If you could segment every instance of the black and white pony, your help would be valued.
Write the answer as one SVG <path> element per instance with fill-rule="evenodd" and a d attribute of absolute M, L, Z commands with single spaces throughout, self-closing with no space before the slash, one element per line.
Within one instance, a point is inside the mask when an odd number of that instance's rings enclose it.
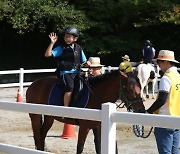
<path fill-rule="evenodd" d="M 136 69 L 138 73 L 137 76 L 139 79 L 139 81 L 141 85 L 141 98 L 142 96 L 143 100 L 147 100 L 145 99 L 148 98 L 149 98 L 149 94 L 148 89 L 149 89 L 148 85 L 150 81 L 152 84 L 152 99 L 156 98 L 155 97 L 155 88 L 157 80 L 159 76 L 159 66 L 156 66 L 156 71 L 155 68 L 153 65 L 154 64 L 141 64 L 139 65 L 138 65 Z M 144 95 L 144 90 L 145 88 L 146 96 L 146 97 Z"/>

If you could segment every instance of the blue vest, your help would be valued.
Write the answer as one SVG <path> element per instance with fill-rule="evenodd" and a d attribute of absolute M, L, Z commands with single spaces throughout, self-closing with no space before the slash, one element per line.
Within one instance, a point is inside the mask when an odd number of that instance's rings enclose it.
<path fill-rule="evenodd" d="M 146 46 L 144 49 L 144 56 L 143 61 L 146 63 L 151 63 L 154 55 L 153 54 L 153 48 L 149 46 Z"/>

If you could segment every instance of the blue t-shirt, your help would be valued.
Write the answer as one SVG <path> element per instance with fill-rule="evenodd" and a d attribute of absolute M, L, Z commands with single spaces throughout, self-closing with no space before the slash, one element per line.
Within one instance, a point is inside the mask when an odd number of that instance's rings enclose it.
<path fill-rule="evenodd" d="M 58 46 L 51 51 L 54 58 L 55 57 L 60 57 L 61 56 L 63 52 L 63 48 L 60 46 Z M 79 73 L 79 71 L 75 68 L 74 68 L 69 71 L 60 71 L 60 75 L 62 75 L 68 73 Z M 87 59 L 83 51 L 83 49 L 81 52 L 80 63 L 83 63 L 87 61 Z"/>

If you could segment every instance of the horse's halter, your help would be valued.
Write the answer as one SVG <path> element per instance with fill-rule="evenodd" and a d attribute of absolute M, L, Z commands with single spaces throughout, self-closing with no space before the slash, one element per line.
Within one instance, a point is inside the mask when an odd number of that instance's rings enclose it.
<path fill-rule="evenodd" d="M 120 85 L 119 98 L 122 102 L 122 103 L 116 107 L 119 108 L 117 107 L 123 108 L 125 105 L 128 111 L 132 111 L 132 106 L 135 102 L 136 103 L 142 102 L 142 98 L 140 98 L 133 100 L 129 100 L 125 91 L 125 87 L 126 86 L 122 85 L 122 81 L 120 77 Z M 122 96 L 124 98 L 123 102 L 122 100 Z"/>
<path fill-rule="evenodd" d="M 120 98 L 122 102 L 121 101 L 120 105 L 117 105 L 117 109 L 118 107 L 123 108 L 124 108 L 125 105 L 128 111 L 129 112 L 133 111 L 132 104 L 137 103 L 142 101 L 142 98 L 130 101 L 129 99 L 128 101 L 128 98 L 125 92 L 125 89 L 123 84 L 122 86 L 122 81 L 120 77 L 120 87 L 119 98 Z M 148 134 L 146 136 L 144 130 L 144 126 L 138 125 L 133 125 L 133 130 L 134 134 L 138 137 L 144 138 L 148 138 L 150 135 L 153 129 L 153 127 L 151 127 Z M 125 99 L 124 102 L 122 101 L 121 97 L 123 97 Z"/>

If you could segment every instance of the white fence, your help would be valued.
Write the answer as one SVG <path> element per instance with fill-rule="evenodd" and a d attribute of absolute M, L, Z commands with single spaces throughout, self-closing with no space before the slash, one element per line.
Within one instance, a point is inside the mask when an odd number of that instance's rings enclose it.
<path fill-rule="evenodd" d="M 24 74 L 37 73 L 46 73 L 55 72 L 55 69 L 32 69 L 26 70 L 22 68 L 18 69 L 20 70 L 12 70 L 4 71 L 0 71 L 0 75 L 11 74 L 19 74 L 19 82 L 17 83 L 12 83 L 0 84 L 0 87 L 18 87 L 19 85 L 20 92 L 23 97 L 23 88 L 24 86 L 28 86 L 33 82 L 24 82 Z M 109 71 L 118 69 L 118 67 L 114 67 L 108 66 L 109 67 L 104 67 L 105 71 Z M 155 89 L 156 93 L 158 89 L 157 88 L 157 83 L 156 86 L 156 91 Z M 180 71 L 180 68 L 178 68 L 178 71 Z"/>
<path fill-rule="evenodd" d="M 0 144 L 0 152 L 3 152 L 9 154 L 13 154 L 11 153 L 16 154 L 49 154 L 49 152 L 47 152 L 31 149 L 26 148 L 10 145 L 4 144 Z"/>
<path fill-rule="evenodd" d="M 33 104 L 20 103 L 12 102 L 0 102 L 0 107 L 2 110 L 6 110 L 22 112 L 31 113 L 50 115 L 68 117 L 80 119 L 92 120 L 97 121 L 101 121 L 102 126 L 101 127 L 102 130 L 101 135 L 101 153 L 104 154 L 115 154 L 116 129 L 116 123 L 121 123 L 136 124 L 148 126 L 156 126 L 170 128 L 175 128 L 180 129 L 180 117 L 176 117 L 160 115 L 154 115 L 138 113 L 118 112 L 116 110 L 116 105 L 111 103 L 106 103 L 102 105 L 102 110 L 87 109 L 83 109 L 70 107 L 62 107 L 56 106 L 50 105 L 52 106 Z M 34 151 L 30 149 L 26 152 L 23 151 L 28 149 L 24 149 L 19 147 L 18 148 L 14 146 L 12 147 L 2 144 L 0 144 L 0 152 L 11 153 L 17 154 L 20 153 L 40 153 L 40 151 Z M 9 151 L 12 150 L 14 151 Z"/>
<path fill-rule="evenodd" d="M 18 87 L 19 85 L 20 92 L 23 97 L 23 88 L 24 86 L 28 86 L 33 82 L 24 82 L 24 74 L 37 73 L 46 73 L 55 72 L 55 69 L 34 69 L 26 70 L 23 68 L 18 69 L 20 70 L 12 70 L 4 71 L 0 71 L 0 75 L 11 74 L 19 74 L 19 82 L 17 83 L 12 83 L 0 84 L 0 87 Z M 114 70 L 119 68 L 117 67 L 113 67 L 110 66 L 103 68 L 108 71 Z"/>

